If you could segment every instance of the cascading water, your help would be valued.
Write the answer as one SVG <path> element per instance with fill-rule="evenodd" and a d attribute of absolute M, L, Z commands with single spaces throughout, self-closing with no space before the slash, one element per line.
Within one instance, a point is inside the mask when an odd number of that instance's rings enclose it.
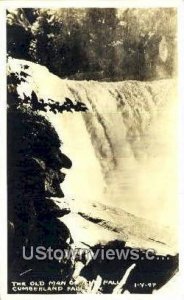
<path fill-rule="evenodd" d="M 176 83 L 173 79 L 150 82 L 127 81 L 121 82 L 108 82 L 63 80 L 52 74 L 45 67 L 25 61 L 10 59 L 9 64 L 11 69 L 21 70 L 21 65 L 29 64 L 27 83 L 22 83 L 18 89 L 20 94 L 30 94 L 33 89 L 40 98 L 46 99 L 50 98 L 63 103 L 66 97 L 74 101 L 80 101 L 86 104 L 88 111 L 81 113 L 65 113 L 56 115 L 48 113 L 49 118 L 53 123 L 63 143 L 63 151 L 69 155 L 73 162 L 73 168 L 68 172 L 67 179 L 62 185 L 66 195 L 75 201 L 75 206 L 81 207 L 86 205 L 90 202 L 99 202 L 119 209 L 123 209 L 140 217 L 155 221 L 159 224 L 175 226 L 177 217 L 176 190 L 176 134 L 177 106 Z"/>

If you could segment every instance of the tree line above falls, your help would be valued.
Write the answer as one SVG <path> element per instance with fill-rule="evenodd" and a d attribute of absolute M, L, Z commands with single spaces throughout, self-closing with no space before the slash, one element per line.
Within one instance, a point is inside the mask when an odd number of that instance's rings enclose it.
<path fill-rule="evenodd" d="M 177 25 L 176 10 L 172 8 L 132 9 L 121 9 L 109 8 L 101 9 L 97 8 L 77 9 L 43 9 L 23 8 L 25 9 L 7 10 L 7 50 L 8 54 L 14 57 L 29 60 L 45 66 L 53 73 L 63 78 L 82 80 L 102 80 L 110 81 L 134 79 L 137 80 L 152 80 L 162 78 L 169 78 L 174 76 L 176 72 L 176 29 Z"/>

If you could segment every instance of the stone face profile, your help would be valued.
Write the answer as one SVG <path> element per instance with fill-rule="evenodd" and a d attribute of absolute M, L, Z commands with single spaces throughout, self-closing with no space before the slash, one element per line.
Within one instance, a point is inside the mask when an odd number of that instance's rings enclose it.
<path fill-rule="evenodd" d="M 9 231 L 8 237 L 9 249 L 9 260 L 8 264 L 9 270 L 9 281 L 26 279 L 26 273 L 30 281 L 30 277 L 36 280 L 58 279 L 65 279 L 69 278 L 72 271 L 72 263 L 70 260 L 64 261 L 52 261 L 46 260 L 42 261 L 32 260 L 25 261 L 22 256 L 23 246 L 29 250 L 31 246 L 35 248 L 39 246 L 48 247 L 55 249 L 70 249 L 72 242 L 72 238 L 69 230 L 65 224 L 57 218 L 69 213 L 69 210 L 60 208 L 58 204 L 60 198 L 64 197 L 60 184 L 64 181 L 65 175 L 61 170 L 63 168 L 71 168 L 72 164 L 71 160 L 64 154 L 60 150 L 61 143 L 55 130 L 46 118 L 32 112 L 24 112 L 20 110 L 8 110 L 8 209 Z"/>

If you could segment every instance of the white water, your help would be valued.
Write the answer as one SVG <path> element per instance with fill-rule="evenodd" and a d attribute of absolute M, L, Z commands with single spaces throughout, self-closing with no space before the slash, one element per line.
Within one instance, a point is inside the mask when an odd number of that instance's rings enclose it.
<path fill-rule="evenodd" d="M 86 113 L 66 113 L 54 115 L 49 113 L 49 118 L 55 126 L 64 144 L 62 149 L 73 160 L 73 168 L 69 171 L 63 186 L 65 194 L 75 200 L 76 205 L 82 205 L 92 201 L 97 201 L 121 208 L 136 215 L 155 221 L 160 224 L 176 226 L 177 214 L 176 169 L 177 107 L 176 84 L 175 80 L 164 80 L 147 83 L 143 82 L 130 81 L 111 83 L 101 83 L 93 81 L 76 81 L 62 80 L 52 74 L 44 67 L 28 62 L 17 60 L 10 60 L 11 69 L 21 70 L 20 63 L 27 63 L 30 67 L 27 72 L 32 76 L 28 78 L 29 84 L 22 84 L 19 89 L 20 95 L 24 90 L 28 95 L 33 88 L 40 98 L 50 98 L 64 103 L 65 97 L 85 103 L 90 111 Z"/>

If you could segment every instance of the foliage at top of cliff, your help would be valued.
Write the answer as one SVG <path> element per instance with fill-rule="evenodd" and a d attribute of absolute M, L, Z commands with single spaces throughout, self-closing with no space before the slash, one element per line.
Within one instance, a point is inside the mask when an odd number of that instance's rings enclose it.
<path fill-rule="evenodd" d="M 28 64 L 19 63 L 20 68 L 16 70 L 11 68 L 11 63 L 7 63 L 7 103 L 9 109 L 14 110 L 20 109 L 26 111 L 26 110 L 30 111 L 39 112 L 45 112 L 49 111 L 54 113 L 54 114 L 58 113 L 69 112 L 73 113 L 74 112 L 84 112 L 88 110 L 85 104 L 79 101 L 74 101 L 67 97 L 61 102 L 48 98 L 40 98 L 36 91 L 32 87 L 30 94 L 26 94 L 26 90 L 24 90 L 22 95 L 18 92 L 18 88 L 21 84 L 26 83 L 30 84 L 28 78 L 31 76 L 28 71 L 30 68 L 29 61 Z M 8 62 L 13 59 L 9 56 Z"/>

